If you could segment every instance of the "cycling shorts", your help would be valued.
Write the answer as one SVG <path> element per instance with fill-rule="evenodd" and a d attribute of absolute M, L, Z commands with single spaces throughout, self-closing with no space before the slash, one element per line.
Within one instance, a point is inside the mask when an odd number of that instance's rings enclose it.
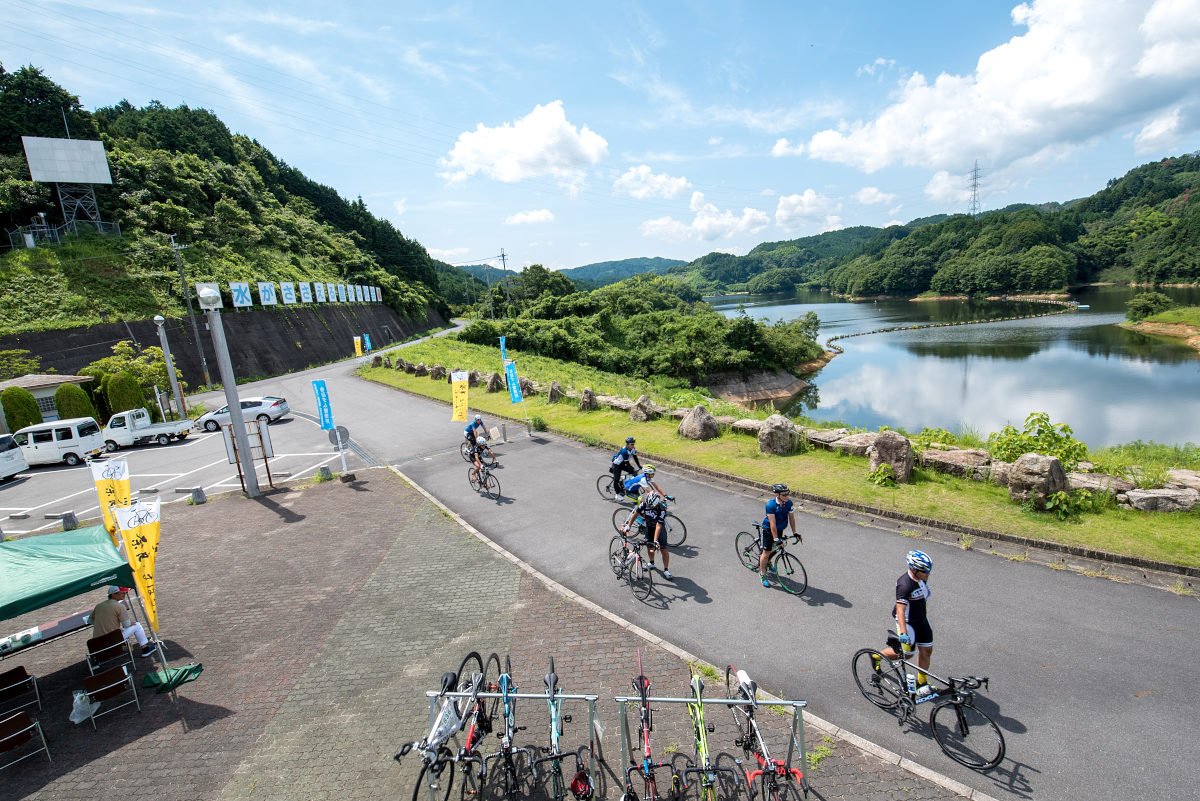
<path fill-rule="evenodd" d="M 773 549 L 775 544 L 774 537 L 769 526 L 762 526 L 760 529 L 759 543 L 763 552 L 768 552 Z M 780 538 L 783 539 L 782 532 Z"/>

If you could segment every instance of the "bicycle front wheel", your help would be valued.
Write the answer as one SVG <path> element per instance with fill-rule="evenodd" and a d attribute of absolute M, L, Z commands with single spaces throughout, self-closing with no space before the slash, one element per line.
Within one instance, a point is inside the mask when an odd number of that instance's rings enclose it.
<path fill-rule="evenodd" d="M 628 582 L 633 595 L 640 600 L 645 600 L 651 592 L 653 583 L 653 573 L 646 562 L 639 557 L 628 567 Z"/>
<path fill-rule="evenodd" d="M 731 705 L 730 709 L 734 719 L 737 730 L 736 740 L 741 744 L 744 751 L 745 760 L 747 760 L 754 747 L 747 713 L 742 706 Z M 727 699 L 745 701 L 749 700 L 742 688 L 732 665 L 727 665 L 725 676 Z"/>
<path fill-rule="evenodd" d="M 1005 742 L 999 727 L 991 718 L 971 704 L 948 702 L 935 707 L 931 714 L 930 725 L 934 736 L 942 750 L 952 759 L 970 768 L 981 771 L 991 770 L 1000 764 L 1005 755 Z"/>
<path fill-rule="evenodd" d="M 486 477 L 484 487 L 484 492 L 487 497 L 493 500 L 499 499 L 500 495 L 500 485 L 498 479 L 493 475 L 489 473 Z"/>
<path fill-rule="evenodd" d="M 685 525 L 680 518 L 673 514 L 667 514 L 665 521 L 667 544 L 673 547 L 681 545 L 686 541 L 687 535 L 687 530 Z"/>
<path fill-rule="evenodd" d="M 899 670 L 881 653 L 872 649 L 860 649 L 852 659 L 852 669 L 855 681 L 863 695 L 874 704 L 883 709 L 894 709 L 907 694 L 905 681 Z"/>
<path fill-rule="evenodd" d="M 624 571 L 625 567 L 625 562 L 628 551 L 623 539 L 619 535 L 611 537 L 608 550 L 610 567 L 615 576 L 620 577 Z"/>
<path fill-rule="evenodd" d="M 461 768 L 463 775 L 462 781 L 460 785 L 460 798 L 464 801 L 473 801 L 481 796 L 483 789 L 483 779 L 476 768 L 473 760 L 463 761 Z"/>
<path fill-rule="evenodd" d="M 757 571 L 759 567 L 759 560 L 761 552 L 761 547 L 757 538 L 751 533 L 743 531 L 738 533 L 735 538 L 735 547 L 740 563 L 747 568 Z"/>
<path fill-rule="evenodd" d="M 619 507 L 613 511 L 611 520 L 614 530 L 620 532 L 623 526 L 630 516 L 631 510 L 625 507 Z M 637 524 L 636 519 L 631 526 L 631 532 L 636 532 Z"/>
<path fill-rule="evenodd" d="M 775 567 L 777 571 L 777 579 L 780 585 L 791 594 L 800 595 L 806 590 L 808 585 L 806 571 L 800 560 L 792 554 L 784 552 L 775 560 Z"/>
<path fill-rule="evenodd" d="M 469 468 L 468 473 L 468 480 L 471 487 L 474 491 L 479 491 L 483 485 L 474 468 Z"/>
<path fill-rule="evenodd" d="M 469 691 L 474 674 L 480 674 L 484 673 L 483 661 L 478 652 L 471 651 L 467 654 L 461 662 L 457 672 L 457 683 L 455 689 L 460 692 Z M 460 718 L 464 712 L 462 699 L 454 699 L 454 707 Z"/>
<path fill-rule="evenodd" d="M 613 487 L 613 482 L 611 474 L 601 474 L 596 481 L 596 489 L 601 498 L 610 501 L 616 501 L 616 493 Z"/>
<path fill-rule="evenodd" d="M 567 794 L 566 788 L 561 766 L 559 760 L 554 760 L 550 762 L 550 776 L 548 784 L 549 796 L 554 801 L 561 801 Z"/>
<path fill-rule="evenodd" d="M 446 761 L 439 763 L 424 763 L 419 774 L 412 797 L 412 801 L 429 801 L 429 794 L 430 784 L 433 782 L 434 798 L 440 801 L 447 801 L 453 785 L 455 766 L 453 762 Z M 440 768 L 440 777 L 435 770 L 435 764 Z"/>

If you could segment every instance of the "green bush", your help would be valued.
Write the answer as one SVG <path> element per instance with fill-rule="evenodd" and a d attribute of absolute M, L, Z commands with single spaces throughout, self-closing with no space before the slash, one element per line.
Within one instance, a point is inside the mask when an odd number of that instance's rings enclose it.
<path fill-rule="evenodd" d="M 55 393 L 54 400 L 60 418 L 65 419 L 84 417 L 96 418 L 97 412 L 87 394 L 78 384 L 68 383 L 59 386 Z"/>
<path fill-rule="evenodd" d="M 1137 295 L 1126 303 L 1127 308 L 1126 315 L 1127 319 L 1136 322 L 1164 311 L 1171 307 L 1173 303 L 1170 297 L 1162 293 L 1156 292 L 1145 292 Z"/>
<path fill-rule="evenodd" d="M 1014 461 L 1025 453 L 1036 453 L 1057 457 L 1066 471 L 1073 471 L 1080 460 L 1086 458 L 1088 452 L 1085 444 L 1073 438 L 1073 431 L 1065 424 L 1052 424 L 1047 413 L 1035 412 L 1028 416 L 1021 431 L 1010 425 L 988 437 L 988 448 L 993 456 L 1009 462 Z"/>
<path fill-rule="evenodd" d="M 537 415 L 530 416 L 530 423 L 533 430 L 540 432 L 548 430 L 548 425 L 544 419 Z"/>
<path fill-rule="evenodd" d="M 7 424 L 10 430 L 14 432 L 21 428 L 44 422 L 35 397 L 27 390 L 20 387 L 11 387 L 0 393 L 0 406 L 2 406 Z"/>
<path fill-rule="evenodd" d="M 118 373 L 109 377 L 105 386 L 105 390 L 109 408 L 114 413 L 140 408 L 146 406 L 144 395 L 135 378 L 127 373 Z"/>
<path fill-rule="evenodd" d="M 958 442 L 958 436 L 943 428 L 937 427 L 927 427 L 922 429 L 916 437 L 911 438 L 916 449 L 922 451 L 928 449 L 933 443 L 937 443 L 945 445 L 956 445 Z"/>
<path fill-rule="evenodd" d="M 872 484 L 882 487 L 892 487 L 896 486 L 895 476 L 891 465 L 885 462 L 881 464 L 876 470 L 868 472 L 868 479 Z"/>
<path fill-rule="evenodd" d="M 103 369 L 93 364 L 76 371 L 78 375 L 90 376 L 93 380 L 80 386 L 87 394 L 98 415 L 95 419 L 105 423 L 111 416 L 111 411 L 108 406 L 105 390 L 105 384 L 109 374 Z"/>

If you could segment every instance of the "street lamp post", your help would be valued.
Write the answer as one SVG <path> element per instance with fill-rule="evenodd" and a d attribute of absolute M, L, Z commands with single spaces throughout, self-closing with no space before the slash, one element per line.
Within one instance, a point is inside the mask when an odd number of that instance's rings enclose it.
<path fill-rule="evenodd" d="M 199 286 L 197 292 L 200 305 L 205 312 L 210 328 L 218 365 L 230 416 L 231 427 L 245 484 L 247 496 L 253 498 L 261 495 L 251 454 L 251 448 L 247 434 L 225 336 L 220 310 L 223 304 L 219 291 L 209 286 Z"/>
<path fill-rule="evenodd" d="M 153 319 L 157 327 L 161 346 L 163 351 L 167 369 L 169 381 L 176 407 L 181 419 L 187 417 L 176 372 L 165 329 L 165 318 L 157 314 Z"/>

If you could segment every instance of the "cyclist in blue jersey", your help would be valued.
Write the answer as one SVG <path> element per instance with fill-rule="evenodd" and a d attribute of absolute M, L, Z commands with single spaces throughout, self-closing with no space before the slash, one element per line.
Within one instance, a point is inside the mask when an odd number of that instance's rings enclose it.
<path fill-rule="evenodd" d="M 612 456 L 610 471 L 613 477 L 613 493 L 619 496 L 622 492 L 622 484 L 621 477 L 624 472 L 634 475 L 643 469 L 635 449 L 635 438 L 629 435 L 625 440 L 625 446 Z M 630 462 L 636 463 L 637 468 L 636 472 Z"/>
<path fill-rule="evenodd" d="M 653 490 L 672 502 L 674 497 L 665 493 L 653 480 L 657 469 L 652 465 L 647 465 L 640 472 L 630 479 L 625 480 L 623 487 L 625 496 L 640 497 L 643 493 Z"/>
<path fill-rule="evenodd" d="M 661 551 L 663 562 L 662 576 L 668 580 L 674 580 L 669 568 L 669 554 L 667 547 L 666 529 L 665 524 L 667 509 L 663 496 L 654 490 L 649 490 L 641 496 L 622 528 L 623 533 L 628 534 L 631 526 L 640 514 L 644 522 L 650 562 L 649 567 L 652 570 L 656 569 L 655 561 L 656 551 Z"/>
<path fill-rule="evenodd" d="M 768 501 L 765 507 L 765 515 L 761 529 L 759 570 L 761 583 L 765 587 L 770 587 L 770 582 L 766 575 L 771 554 L 776 542 L 781 538 L 785 525 L 790 525 L 791 531 L 803 541 L 797 530 L 794 512 L 794 505 L 790 498 L 790 490 L 785 484 L 777 483 L 771 487 L 776 496 Z"/>
<path fill-rule="evenodd" d="M 496 458 L 494 453 L 487 444 L 486 438 L 489 432 L 482 420 L 481 415 L 476 414 L 473 419 L 468 424 L 464 430 L 464 438 L 469 442 L 472 447 L 487 451 L 492 458 Z"/>
<path fill-rule="evenodd" d="M 896 599 L 892 612 L 896 619 L 898 636 L 903 654 L 890 646 L 881 652 L 889 659 L 910 658 L 915 644 L 918 667 L 916 685 L 917 696 L 922 697 L 938 692 L 927 681 L 926 670 L 930 667 L 933 644 L 932 628 L 927 615 L 927 601 L 931 593 L 928 582 L 932 567 L 930 556 L 919 550 L 911 550 L 906 555 L 907 572 L 898 577 L 896 584 Z"/>

